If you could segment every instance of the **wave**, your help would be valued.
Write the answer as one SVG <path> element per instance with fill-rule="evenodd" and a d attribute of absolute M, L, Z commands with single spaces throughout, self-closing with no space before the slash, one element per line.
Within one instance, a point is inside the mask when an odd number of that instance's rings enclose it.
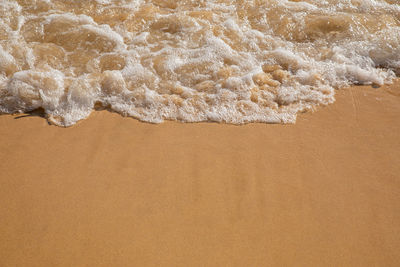
<path fill-rule="evenodd" d="M 158 123 L 166 119 L 187 122 L 213 121 L 239 124 L 251 122 L 295 123 L 297 113 L 334 102 L 334 90 L 352 84 L 389 84 L 400 70 L 400 7 L 395 0 L 331 0 L 327 1 L 237 0 L 184 1 L 158 0 L 94 0 L 76 1 L 54 0 L 3 0 L 0 4 L 0 111 L 4 113 L 28 112 L 42 107 L 51 123 L 67 127 L 89 116 L 93 109 L 100 106 L 143 121 Z"/>

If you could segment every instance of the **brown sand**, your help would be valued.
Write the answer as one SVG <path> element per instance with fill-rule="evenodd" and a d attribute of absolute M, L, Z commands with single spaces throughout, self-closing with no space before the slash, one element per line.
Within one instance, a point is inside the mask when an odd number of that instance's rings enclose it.
<path fill-rule="evenodd" d="M 400 266 L 400 83 L 392 86 L 376 89 L 369 87 L 355 87 L 338 92 L 336 103 L 313 113 L 301 114 L 296 125 L 277 125 L 255 124 L 236 126 L 207 123 L 195 124 L 166 123 L 159 125 L 146 124 L 108 112 L 97 112 L 89 119 L 67 129 L 47 125 L 44 119 L 37 117 L 0 116 L 0 266 L 370 266 Z"/>

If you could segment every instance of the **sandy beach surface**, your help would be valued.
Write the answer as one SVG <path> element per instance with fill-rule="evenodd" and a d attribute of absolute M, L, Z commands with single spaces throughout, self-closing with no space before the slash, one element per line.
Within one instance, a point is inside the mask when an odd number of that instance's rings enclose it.
<path fill-rule="evenodd" d="M 209 123 L 187 124 L 172 122 L 156 125 L 144 123 L 106 111 L 96 112 L 88 119 L 68 128 L 49 126 L 45 119 L 35 116 L 0 116 L 0 266 L 370 266 L 400 266 L 400 82 L 393 85 L 376 88 L 362 86 L 339 90 L 336 102 L 313 113 L 302 114 L 295 125 L 253 124 L 238 126 Z"/>

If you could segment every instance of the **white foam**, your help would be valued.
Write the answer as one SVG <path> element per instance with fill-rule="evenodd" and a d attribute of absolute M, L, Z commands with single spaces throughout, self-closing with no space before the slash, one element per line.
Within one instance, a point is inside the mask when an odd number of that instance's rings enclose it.
<path fill-rule="evenodd" d="M 381 0 L 281 1 L 242 1 L 236 2 L 220 0 L 202 2 L 194 1 L 122 0 L 88 0 L 85 4 L 55 0 L 40 1 L 41 5 L 27 2 L 21 5 L 11 0 L 2 0 L 0 6 L 0 112 L 23 112 L 42 107 L 51 121 L 59 125 L 69 126 L 88 116 L 96 104 L 100 103 L 122 114 L 157 123 L 167 119 L 191 122 L 212 121 L 235 123 L 259 122 L 290 123 L 295 121 L 297 112 L 334 102 L 334 89 L 351 84 L 381 84 L 390 82 L 400 68 L 400 5 Z"/>

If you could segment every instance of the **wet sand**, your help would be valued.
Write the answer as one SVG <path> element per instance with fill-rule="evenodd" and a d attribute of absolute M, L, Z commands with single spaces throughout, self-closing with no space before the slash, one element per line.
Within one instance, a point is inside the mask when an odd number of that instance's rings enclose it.
<path fill-rule="evenodd" d="M 95 113 L 88 119 L 70 128 L 51 126 L 41 117 L 0 115 L 0 266 L 370 266 L 400 266 L 400 88 L 398 84 L 379 88 L 355 87 L 338 91 L 336 102 L 315 112 L 300 115 L 295 125 L 253 124 L 238 126 L 211 123 L 189 124 L 170 122 L 159 125 L 146 124 L 105 111 Z"/>

